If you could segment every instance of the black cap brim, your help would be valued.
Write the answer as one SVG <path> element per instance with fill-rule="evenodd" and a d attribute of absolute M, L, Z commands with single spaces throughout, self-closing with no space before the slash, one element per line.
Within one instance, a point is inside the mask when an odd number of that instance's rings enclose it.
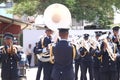
<path fill-rule="evenodd" d="M 118 26 L 116 26 L 111 29 L 114 31 L 119 31 L 120 27 Z"/>
<path fill-rule="evenodd" d="M 60 28 L 58 29 L 60 33 L 65 33 L 69 31 L 69 29 L 66 29 Z"/>
<path fill-rule="evenodd" d="M 14 36 L 10 33 L 5 33 L 3 37 L 5 39 L 12 39 L 13 41 Z"/>

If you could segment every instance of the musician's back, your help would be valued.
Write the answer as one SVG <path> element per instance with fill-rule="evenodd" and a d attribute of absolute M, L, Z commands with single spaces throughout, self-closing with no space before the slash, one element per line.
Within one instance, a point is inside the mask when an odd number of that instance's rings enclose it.
<path fill-rule="evenodd" d="M 58 42 L 54 48 L 54 54 L 53 52 L 55 59 L 55 63 L 53 64 L 58 65 L 59 65 L 59 67 L 65 66 L 68 65 L 72 65 L 73 59 L 73 49 L 71 45 L 70 45 L 68 41 L 64 40 L 62 40 Z"/>

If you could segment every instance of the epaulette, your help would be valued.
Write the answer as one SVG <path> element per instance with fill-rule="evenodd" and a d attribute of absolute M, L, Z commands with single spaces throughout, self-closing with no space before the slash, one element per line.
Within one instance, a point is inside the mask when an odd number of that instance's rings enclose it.
<path fill-rule="evenodd" d="M 53 65 L 54 63 L 54 58 L 53 60 L 54 56 L 53 51 L 53 47 L 55 47 L 56 43 L 50 43 L 50 47 L 49 45 L 50 49 L 49 48 L 50 52 L 50 61 Z"/>
<path fill-rule="evenodd" d="M 43 45 L 45 37 L 43 37 L 42 36 L 41 41 L 42 48 L 44 48 L 44 43 Z"/>
<path fill-rule="evenodd" d="M 114 49 L 113 53 L 115 54 L 117 51 L 117 44 L 113 43 Z"/>
<path fill-rule="evenodd" d="M 0 48 L 1 52 L 2 53 L 6 54 L 7 53 L 4 46 Z M 13 46 L 14 52 L 17 53 L 18 49 L 14 44 Z"/>
<path fill-rule="evenodd" d="M 0 47 L 1 53 L 7 54 L 6 53 L 6 51 L 4 46 L 2 46 Z"/>
<path fill-rule="evenodd" d="M 0 50 L 1 49 L 5 46 L 0 46 Z"/>
<path fill-rule="evenodd" d="M 100 61 L 101 63 L 103 61 L 102 57 L 103 59 L 103 55 L 99 56 L 98 58 Z"/>
<path fill-rule="evenodd" d="M 73 52 L 73 59 L 75 59 L 76 55 L 76 49 L 75 44 L 73 44 L 69 42 L 68 45 L 71 46 L 72 46 Z"/>

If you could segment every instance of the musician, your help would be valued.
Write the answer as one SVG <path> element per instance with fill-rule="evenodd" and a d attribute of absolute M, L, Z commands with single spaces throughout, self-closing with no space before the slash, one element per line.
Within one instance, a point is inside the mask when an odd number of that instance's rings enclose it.
<path fill-rule="evenodd" d="M 43 47 L 43 43 L 44 37 L 41 37 L 38 43 L 38 45 L 35 51 L 37 57 L 37 53 L 38 54 L 41 54 L 43 50 L 42 51 Z M 39 60 L 38 56 L 37 59 L 38 57 L 38 68 L 36 78 L 36 80 L 40 80 L 41 74 L 43 67 L 43 62 Z M 44 31 L 47 32 L 47 31 L 48 30 Z"/>
<path fill-rule="evenodd" d="M 2 80 L 18 80 L 18 73 L 17 62 L 20 61 L 21 57 L 20 59 L 20 56 L 17 51 L 17 48 L 13 46 L 13 40 L 14 36 L 10 33 L 5 33 L 3 37 L 4 39 L 4 46 L 1 50 L 0 55 L 0 60 L 2 64 L 1 71 L 1 76 Z"/>
<path fill-rule="evenodd" d="M 117 67 L 116 60 L 115 60 L 111 57 L 115 56 L 110 54 L 116 54 L 118 52 L 117 49 L 116 45 L 112 42 L 109 36 L 108 35 L 107 39 L 105 38 L 102 43 L 101 46 L 101 52 L 100 53 L 102 57 L 102 61 L 100 63 L 100 77 L 101 75 L 100 80 L 117 80 Z"/>
<path fill-rule="evenodd" d="M 56 44 L 53 48 L 54 62 L 54 64 L 52 72 L 52 76 L 53 80 L 74 80 L 75 76 L 74 77 L 73 64 L 73 58 L 75 57 L 76 51 L 75 46 L 74 46 L 67 41 L 69 32 L 67 31 L 70 29 L 65 29 L 61 28 L 60 30 L 59 28 L 59 35 L 61 39 L 60 39 L 58 43 L 56 43 Z"/>
<path fill-rule="evenodd" d="M 78 55 L 75 56 L 77 56 L 74 61 L 75 63 L 75 80 L 79 80 L 83 80 L 81 76 L 80 79 L 77 79 L 79 78 L 77 77 L 81 75 L 78 75 L 78 73 L 80 69 L 81 63 L 81 56 L 78 54 L 80 54 L 79 50 L 80 44 L 80 40 L 79 40 L 76 45 L 77 49 L 78 47 L 77 51 Z"/>
<path fill-rule="evenodd" d="M 78 72 L 80 68 L 81 62 L 81 58 L 78 54 L 78 56 L 75 60 L 75 80 L 78 80 Z M 80 77 L 80 80 L 82 80 L 82 77 Z"/>
<path fill-rule="evenodd" d="M 43 62 L 39 60 L 38 61 L 38 69 L 37 73 L 36 80 L 40 80 L 40 78 L 42 67 L 43 69 L 43 76 L 44 74 L 43 80 L 52 80 L 51 76 L 52 68 L 53 64 L 52 64 L 49 62 Z M 37 52 L 38 54 L 44 51 L 42 50 L 44 49 L 48 50 L 48 44 L 52 43 L 52 37 L 51 36 L 53 32 L 52 30 L 47 28 L 45 32 L 46 34 L 46 36 L 42 39 L 41 39 L 39 43 L 39 47 Z"/>
<path fill-rule="evenodd" d="M 119 29 L 120 27 L 118 26 L 116 26 L 112 28 L 113 32 L 112 41 L 116 44 L 119 51 L 120 53 L 120 40 Z M 116 80 L 119 80 L 120 74 L 120 61 L 118 59 L 117 63 L 117 67 L 118 71 L 117 69 L 118 73 L 118 79 Z"/>
<path fill-rule="evenodd" d="M 82 44 L 84 44 L 80 47 L 79 52 L 80 50 L 81 60 L 81 76 L 83 79 L 81 80 L 87 80 L 86 73 L 87 75 L 87 68 L 89 70 L 89 74 L 90 80 L 93 80 L 93 62 L 92 53 L 91 55 L 89 51 L 90 49 L 90 45 L 88 45 L 92 43 L 90 43 L 89 34 L 84 34 L 84 38 L 81 43 Z M 86 47 L 85 48 L 85 46 L 86 46 Z"/>
<path fill-rule="evenodd" d="M 43 64 L 38 58 L 37 56 L 38 61 L 37 65 L 38 67 L 37 71 L 36 80 L 40 80 L 42 68 L 43 68 Z M 42 53 L 42 48 L 43 50 L 42 45 L 42 38 L 40 38 L 40 39 L 37 46 L 36 45 L 36 49 L 34 51 L 35 55 L 38 56 L 36 55 Z"/>
<path fill-rule="evenodd" d="M 100 58 L 99 60 L 100 55 L 99 57 L 100 52 L 100 48 L 101 40 L 98 38 L 102 35 L 102 31 L 95 31 L 95 42 L 96 46 L 93 57 L 94 61 L 93 62 L 94 76 L 94 79 L 96 80 L 100 80 L 100 74 L 99 70 L 100 66 Z"/>
<path fill-rule="evenodd" d="M 43 65 L 43 70 L 44 76 L 44 80 L 52 80 L 51 75 L 53 64 L 52 64 L 49 62 L 44 62 Z M 52 43 L 52 36 L 51 36 L 53 32 L 51 29 L 47 29 L 46 32 L 46 36 L 43 41 L 43 46 L 47 48 L 45 49 L 48 49 L 48 44 Z"/>

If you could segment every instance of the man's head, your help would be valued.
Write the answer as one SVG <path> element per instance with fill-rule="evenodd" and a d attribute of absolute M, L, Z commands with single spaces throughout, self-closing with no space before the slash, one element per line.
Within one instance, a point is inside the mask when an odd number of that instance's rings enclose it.
<path fill-rule="evenodd" d="M 99 38 L 102 34 L 102 31 L 95 31 L 95 36 L 98 40 Z"/>
<path fill-rule="evenodd" d="M 102 31 L 95 31 L 95 35 L 99 37 L 102 35 Z"/>
<path fill-rule="evenodd" d="M 46 29 L 45 33 L 46 33 L 47 36 L 52 36 L 50 35 L 54 32 L 50 29 Z"/>
<path fill-rule="evenodd" d="M 84 33 L 84 39 L 87 40 L 88 40 L 89 36 L 90 35 L 86 33 L 85 35 Z"/>
<path fill-rule="evenodd" d="M 59 31 L 59 35 L 61 38 L 62 39 L 68 39 L 69 29 L 58 28 L 60 29 L 58 29 Z"/>
<path fill-rule="evenodd" d="M 11 45 L 9 44 L 13 43 L 14 35 L 13 37 L 12 33 L 5 33 L 3 37 L 4 39 L 4 41 L 6 45 Z"/>
<path fill-rule="evenodd" d="M 116 26 L 112 28 L 114 35 L 118 35 L 120 27 L 118 26 Z"/>

